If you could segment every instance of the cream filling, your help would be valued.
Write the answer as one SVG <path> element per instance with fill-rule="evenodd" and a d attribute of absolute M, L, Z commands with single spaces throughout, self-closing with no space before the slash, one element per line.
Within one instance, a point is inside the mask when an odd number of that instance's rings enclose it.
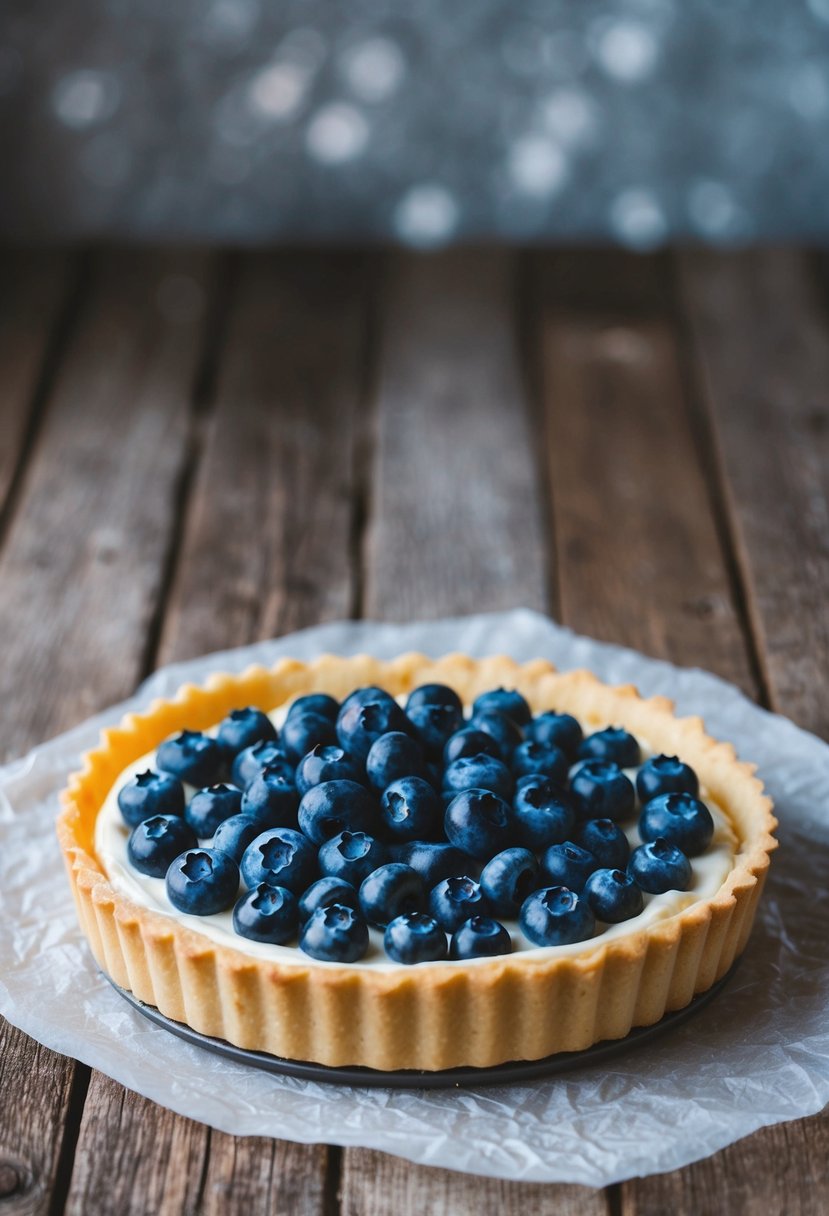
<path fill-rule="evenodd" d="M 138 773 L 155 767 L 155 754 L 153 750 L 123 770 L 109 792 L 96 821 L 95 850 L 103 870 L 115 889 L 139 906 L 171 918 L 218 944 L 251 956 L 286 964 L 326 967 L 344 966 L 311 958 L 294 945 L 279 945 L 252 941 L 234 932 L 231 910 L 208 916 L 189 915 L 176 910 L 167 898 L 164 879 L 145 876 L 134 869 L 128 861 L 127 846 L 130 831 L 121 818 L 116 796 L 124 783 Z M 687 891 L 644 896 L 645 907 L 639 916 L 615 925 L 598 924 L 594 938 L 569 945 L 536 947 L 524 937 L 516 921 L 503 921 L 513 941 L 513 952 L 530 959 L 582 954 L 601 947 L 608 942 L 634 934 L 677 914 L 698 901 L 714 896 L 732 870 L 738 842 L 725 813 L 702 789 L 701 794 L 712 815 L 716 827 L 711 844 L 702 856 L 692 859 L 692 883 Z M 363 959 L 348 966 L 390 972 L 404 965 L 390 961 L 384 950 L 382 932 L 371 928 L 369 950 Z M 641 843 L 636 822 L 623 827 L 632 848 Z M 269 715 L 277 728 L 282 724 L 288 708 L 284 705 Z M 490 957 L 464 960 L 464 966 L 491 962 Z M 447 959 L 427 965 L 459 965 Z M 641 744 L 644 757 L 653 753 L 646 745 Z M 635 778 L 636 769 L 627 769 L 628 777 Z M 187 800 L 195 791 L 185 786 Z"/>

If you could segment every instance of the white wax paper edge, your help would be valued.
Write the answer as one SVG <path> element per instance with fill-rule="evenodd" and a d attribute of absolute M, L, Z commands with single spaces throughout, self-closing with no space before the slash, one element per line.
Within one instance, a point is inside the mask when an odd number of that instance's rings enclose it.
<path fill-rule="evenodd" d="M 89 1064 L 144 1096 L 223 1131 L 375 1148 L 425 1164 L 502 1178 L 606 1185 L 633 1176 L 673 1170 L 716 1151 L 765 1125 L 818 1112 L 829 1100 L 829 978 L 826 875 L 829 871 L 829 748 L 822 741 L 750 703 L 737 689 L 702 671 L 682 669 L 573 634 L 537 613 L 521 611 L 415 624 L 339 623 L 169 667 L 150 678 L 135 696 L 0 770 L 0 909 L 0 1013 L 46 1046 Z M 234 671 L 289 655 L 305 659 L 326 651 L 391 656 L 411 648 L 435 655 L 458 649 L 477 656 L 505 652 L 521 660 L 544 656 L 563 669 L 585 666 L 609 682 L 633 682 L 644 692 L 671 695 L 682 713 L 701 713 L 712 735 L 733 739 L 741 756 L 756 761 L 778 808 L 781 838 L 759 920 L 745 957 L 726 990 L 684 1026 L 617 1059 L 534 1084 L 448 1091 L 405 1091 L 344 1088 L 266 1075 L 185 1044 L 132 1011 L 99 975 L 80 933 L 53 832 L 59 788 L 104 724 L 214 670 Z"/>

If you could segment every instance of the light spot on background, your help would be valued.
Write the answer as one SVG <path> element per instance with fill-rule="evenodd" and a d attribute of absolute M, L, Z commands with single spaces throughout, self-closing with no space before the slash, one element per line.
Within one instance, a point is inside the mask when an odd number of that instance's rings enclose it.
<path fill-rule="evenodd" d="M 593 101 L 587 94 L 576 89 L 562 88 L 550 94 L 541 104 L 541 118 L 546 129 L 564 143 L 580 144 L 588 142 L 595 133 L 598 124 Z"/>
<path fill-rule="evenodd" d="M 640 250 L 650 249 L 658 245 L 667 235 L 667 224 L 665 215 L 655 195 L 646 189 L 633 188 L 620 193 L 614 200 L 610 209 L 610 221 L 613 232 L 623 243 Z"/>
<path fill-rule="evenodd" d="M 120 101 L 121 91 L 118 81 L 112 73 L 90 69 L 81 69 L 68 73 L 59 79 L 53 91 L 53 102 L 55 113 L 61 122 L 77 131 L 104 121 L 114 113 Z"/>
<path fill-rule="evenodd" d="M 700 180 L 693 185 L 689 193 L 688 208 L 693 225 L 701 234 L 713 239 L 729 237 L 739 225 L 739 211 L 730 190 L 721 183 L 713 180 Z"/>
<path fill-rule="evenodd" d="M 451 236 L 458 222 L 458 206 L 453 195 L 444 187 L 435 183 L 421 183 L 409 189 L 396 206 L 393 219 L 395 231 L 400 238 L 410 244 L 421 247 L 427 247 L 441 244 Z"/>
<path fill-rule="evenodd" d="M 402 81 L 406 71 L 405 60 L 397 44 L 387 38 L 377 36 L 349 49 L 343 57 L 343 72 L 352 91 L 365 102 L 378 102 L 384 100 L 396 92 Z"/>
<path fill-rule="evenodd" d="M 288 119 L 297 111 L 305 96 L 309 82 L 309 73 L 307 68 L 297 63 L 288 61 L 273 64 L 260 70 L 252 77 L 248 87 L 248 99 L 251 109 L 264 118 L 276 121 Z"/>
<path fill-rule="evenodd" d="M 335 102 L 321 108 L 313 117 L 308 127 L 306 138 L 308 150 L 315 159 L 327 164 L 340 164 L 359 156 L 364 150 L 368 141 L 369 130 L 367 122 L 360 111 L 347 103 Z"/>
<path fill-rule="evenodd" d="M 214 0 L 207 9 L 205 17 L 205 28 L 208 35 L 213 41 L 226 44 L 233 47 L 243 45 L 249 38 L 259 18 L 259 0 Z"/>
<path fill-rule="evenodd" d="M 518 139 L 513 145 L 509 154 L 508 167 L 511 180 L 518 189 L 533 195 L 551 195 L 561 189 L 568 175 L 567 159 L 557 145 L 544 137 L 531 135 Z"/>
<path fill-rule="evenodd" d="M 821 118 L 829 109 L 829 81 L 823 70 L 816 64 L 807 64 L 797 69 L 790 82 L 788 95 L 791 105 L 799 114 L 808 119 Z"/>
<path fill-rule="evenodd" d="M 625 19 L 597 22 L 597 27 L 591 31 L 596 58 L 607 74 L 619 81 L 626 83 L 635 83 L 647 77 L 656 65 L 659 48 L 655 35 L 648 27 L 638 22 Z"/>

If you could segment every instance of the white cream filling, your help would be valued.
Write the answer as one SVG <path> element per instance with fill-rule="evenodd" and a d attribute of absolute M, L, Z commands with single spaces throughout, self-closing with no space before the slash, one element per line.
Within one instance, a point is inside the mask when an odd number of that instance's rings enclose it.
<path fill-rule="evenodd" d="M 139 906 L 170 917 L 220 945 L 233 948 L 245 954 L 281 963 L 327 967 L 344 965 L 315 960 L 294 946 L 254 942 L 234 932 L 231 910 L 208 916 L 189 915 L 176 910 L 166 896 L 165 880 L 142 875 L 129 864 L 126 847 L 130 833 L 121 816 L 117 801 L 119 789 L 133 776 L 155 766 L 154 750 L 125 768 L 114 783 L 96 820 L 95 851 L 104 871 L 114 888 Z M 673 891 L 658 895 L 644 895 L 645 907 L 638 916 L 616 925 L 598 925 L 594 938 L 569 945 L 536 947 L 523 936 L 516 921 L 504 921 L 513 941 L 513 953 L 522 953 L 527 959 L 579 954 L 602 947 L 606 942 L 634 934 L 678 913 L 698 901 L 714 896 L 732 868 L 737 847 L 735 835 L 724 813 L 702 789 L 701 794 L 713 817 L 715 830 L 711 844 L 702 856 L 692 859 L 692 883 L 685 892 Z M 391 972 L 403 966 L 390 960 L 383 950 L 382 933 L 372 928 L 367 956 L 348 966 Z M 632 848 L 641 843 L 636 821 L 623 827 Z M 288 708 L 284 705 L 269 715 L 276 726 L 281 726 Z M 493 961 L 486 958 L 464 960 L 464 966 Z M 644 758 L 653 752 L 640 741 Z M 431 965 L 460 965 L 447 959 Z M 637 769 L 627 769 L 628 776 L 634 779 Z M 188 801 L 194 791 L 185 786 Z"/>

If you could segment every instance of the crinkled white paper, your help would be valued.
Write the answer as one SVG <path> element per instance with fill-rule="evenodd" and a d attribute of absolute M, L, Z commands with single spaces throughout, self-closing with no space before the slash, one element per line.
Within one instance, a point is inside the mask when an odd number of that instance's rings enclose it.
<path fill-rule="evenodd" d="M 671 1170 L 705 1156 L 763 1126 L 817 1112 L 829 1101 L 829 892 L 829 747 L 785 720 L 753 706 L 738 690 L 701 671 L 681 669 L 581 637 L 532 612 L 517 612 L 403 626 L 352 622 L 323 626 L 285 638 L 167 668 L 153 676 L 132 699 L 0 770 L 0 908 L 0 1013 L 40 1042 L 83 1061 L 160 1104 L 228 1132 L 373 1147 L 423 1163 L 506 1178 L 605 1185 L 631 1176 Z M 53 831 L 58 792 L 81 752 L 95 743 L 101 725 L 214 670 L 239 671 L 254 661 L 269 663 L 282 656 L 309 658 L 325 651 L 392 656 L 410 648 L 437 655 L 457 648 L 478 656 L 505 652 L 521 660 L 544 656 L 563 669 L 584 665 L 609 682 L 635 682 L 645 693 L 667 692 L 683 713 L 701 713 L 712 735 L 733 739 L 742 757 L 756 761 L 779 810 L 781 848 L 776 853 L 759 920 L 742 964 L 724 991 L 685 1025 L 616 1059 L 533 1084 L 448 1091 L 402 1091 L 347 1088 L 267 1075 L 187 1045 L 134 1012 L 100 976 L 79 930 Z"/>

